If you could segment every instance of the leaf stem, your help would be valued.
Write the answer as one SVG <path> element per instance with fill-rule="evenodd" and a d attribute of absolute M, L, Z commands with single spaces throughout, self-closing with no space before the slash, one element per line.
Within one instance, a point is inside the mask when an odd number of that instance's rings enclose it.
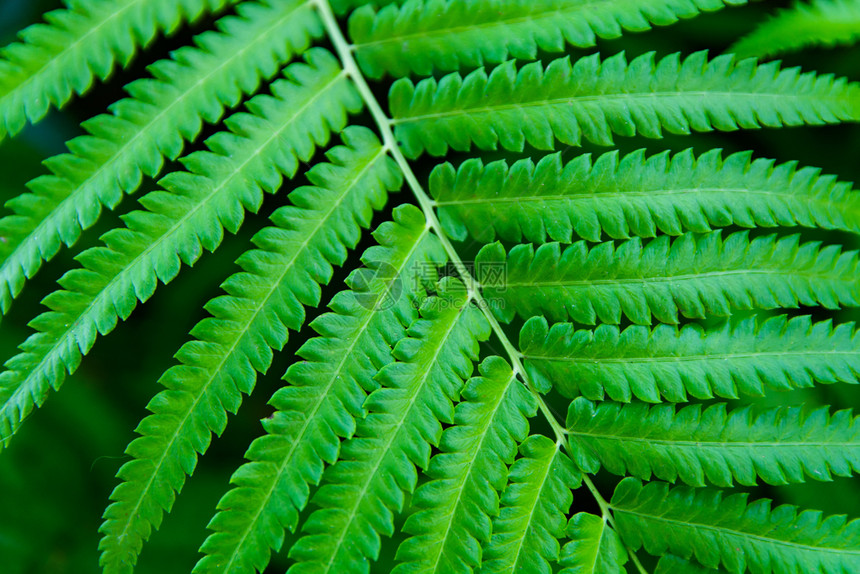
<path fill-rule="evenodd" d="M 469 299 L 474 302 L 482 312 L 508 356 L 515 375 L 520 375 L 526 387 L 537 400 L 540 411 L 548 421 L 555 435 L 557 444 L 562 445 L 570 452 L 566 428 L 562 426 L 531 382 L 522 364 L 522 355 L 510 341 L 480 291 L 480 285 L 468 270 L 445 233 L 434 211 L 435 202 L 428 195 L 414 173 L 408 161 L 403 154 L 392 130 L 392 121 L 382 108 L 366 81 L 353 56 L 353 47 L 345 38 L 327 0 L 310 0 L 317 9 L 345 72 L 353 81 L 380 132 L 384 150 L 390 153 L 402 172 L 426 219 L 428 228 L 438 237 L 447 255 L 465 284 Z M 615 529 L 614 519 L 609 505 L 587 475 L 583 474 L 583 481 L 596 500 L 606 521 Z M 641 574 L 648 574 L 635 554 L 628 548 L 631 560 Z"/>

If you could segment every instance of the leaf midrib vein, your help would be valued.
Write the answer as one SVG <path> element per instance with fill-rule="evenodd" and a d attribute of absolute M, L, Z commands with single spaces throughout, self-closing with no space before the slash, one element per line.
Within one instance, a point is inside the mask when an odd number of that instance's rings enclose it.
<path fill-rule="evenodd" d="M 708 530 L 716 532 L 729 537 L 745 539 L 753 539 L 768 544 L 800 549 L 809 552 L 817 552 L 860 555 L 860 551 L 849 548 L 842 548 L 818 546 L 814 546 L 767 537 L 747 532 L 736 530 L 695 522 L 686 521 L 637 512 L 633 510 L 620 508 L 616 506 L 610 506 L 615 513 L 627 514 L 642 518 L 645 523 L 650 520 L 672 524 L 676 524 L 687 528 Z"/>
<path fill-rule="evenodd" d="M 742 275 L 798 276 L 803 276 L 813 278 L 824 278 L 828 276 L 813 272 L 815 270 L 783 270 L 739 269 L 740 270 L 706 272 L 689 274 L 646 277 L 640 277 L 608 279 L 569 280 L 518 282 L 506 282 L 504 288 L 532 288 L 555 287 L 576 287 L 585 286 L 648 283 L 657 283 L 726 277 Z M 831 279 L 835 281 L 852 281 L 838 276 Z"/>
<path fill-rule="evenodd" d="M 536 101 L 530 101 L 490 106 L 468 107 L 460 108 L 452 107 L 440 112 L 395 118 L 391 121 L 392 125 L 408 124 L 431 120 L 438 120 L 450 117 L 489 114 L 514 110 L 555 106 L 566 104 L 598 102 L 644 98 L 658 99 L 671 98 L 700 97 L 700 98 L 713 97 L 738 99 L 742 98 L 753 99 L 757 98 L 778 99 L 811 99 L 818 103 L 824 99 L 819 95 L 803 93 L 799 94 L 790 94 L 744 91 L 717 91 L 692 90 L 690 91 L 636 92 L 612 93 L 582 96 L 575 95 Z"/>

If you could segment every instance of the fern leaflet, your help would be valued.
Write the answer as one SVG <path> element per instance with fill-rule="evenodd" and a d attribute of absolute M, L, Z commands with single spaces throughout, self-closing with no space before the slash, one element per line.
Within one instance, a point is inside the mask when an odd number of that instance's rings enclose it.
<path fill-rule="evenodd" d="M 770 485 L 803 482 L 807 476 L 820 480 L 831 480 L 831 475 L 848 476 L 860 468 L 860 426 L 849 411 L 839 411 L 831 417 L 826 407 L 807 413 L 800 407 L 781 407 L 756 412 L 749 406 L 727 411 L 725 404 L 716 404 L 703 409 L 699 404 L 676 410 L 673 405 L 657 405 L 605 403 L 596 404 L 579 397 L 571 403 L 567 420 L 574 460 L 581 469 L 593 474 L 602 466 L 614 474 L 647 479 L 653 477 L 673 482 L 678 479 L 692 486 L 705 486 L 707 480 L 713 485 L 730 487 L 735 483 L 754 486 L 758 476 Z"/>
<path fill-rule="evenodd" d="M 449 71 L 503 62 L 509 58 L 534 60 L 539 50 L 563 53 L 567 44 L 582 48 L 594 46 L 598 37 L 608 39 L 620 37 L 623 30 L 644 31 L 654 25 L 669 25 L 681 18 L 693 17 L 703 11 L 716 11 L 727 5 L 742 5 L 746 0 L 636 0 L 589 2 L 578 0 L 484 0 L 473 2 L 447 2 L 443 0 L 407 0 L 402 7 L 390 5 L 376 12 L 370 6 L 356 11 L 349 21 L 349 32 L 356 46 L 356 58 L 367 76 L 378 78 L 388 71 L 397 78 L 412 73 L 430 76 L 434 70 Z"/>
<path fill-rule="evenodd" d="M 692 131 L 730 130 L 860 121 L 860 85 L 825 75 L 801 74 L 797 68 L 781 70 L 775 62 L 757 66 L 752 59 L 735 62 L 732 56 L 720 56 L 709 61 L 705 52 L 694 53 L 682 61 L 677 53 L 655 62 L 653 53 L 642 55 L 628 63 L 622 52 L 601 62 L 598 55 L 584 57 L 571 64 L 568 58 L 557 59 L 544 68 L 540 62 L 527 64 L 518 70 L 512 60 L 494 68 L 489 76 L 480 69 L 463 78 L 455 72 L 438 81 L 430 77 L 416 84 L 405 78 L 393 83 L 389 98 L 397 134 L 408 157 L 418 157 L 424 150 L 433 155 L 445 155 L 449 149 L 468 152 L 473 142 L 479 149 L 504 149 L 522 151 L 526 143 L 539 149 L 553 150 L 555 139 L 564 144 L 578 146 L 585 139 L 599 145 L 613 144 L 612 134 L 658 138 L 664 133 L 688 134 Z"/>
<path fill-rule="evenodd" d="M 551 240 L 570 243 L 575 236 L 594 242 L 608 237 L 621 240 L 632 236 L 680 235 L 685 230 L 701 233 L 723 226 L 761 227 L 802 226 L 860 232 L 860 195 L 852 192 L 850 184 L 836 181 L 832 176 L 822 176 L 813 168 L 797 169 L 794 162 L 774 166 L 772 160 L 758 159 L 751 162 L 751 153 L 737 153 L 721 159 L 719 150 L 712 150 L 697 158 L 688 149 L 671 157 L 667 151 L 647 159 L 642 149 L 622 157 L 615 150 L 593 160 L 587 153 L 563 165 L 560 154 L 547 155 L 536 164 L 530 159 L 519 160 L 510 166 L 503 160 L 484 165 L 480 159 L 467 160 L 457 169 L 446 163 L 431 172 L 430 189 L 446 232 L 458 241 L 470 236 L 481 242 L 492 242 L 496 237 L 513 242 L 528 241 L 542 243 Z"/>
<path fill-rule="evenodd" d="M 860 341 L 852 324 L 843 324 L 833 328 L 828 320 L 813 324 L 809 316 L 791 318 L 779 316 L 760 321 L 750 318 L 729 322 L 705 332 L 698 324 L 678 328 L 660 324 L 651 331 L 647 327 L 633 326 L 623 330 L 611 325 L 600 325 L 594 330 L 576 330 L 573 325 L 562 323 L 550 327 L 543 318 L 531 318 L 521 331 L 520 346 L 525 356 L 525 365 L 533 381 L 541 388 L 553 387 L 566 396 L 583 396 L 592 400 L 603 400 L 606 394 L 614 401 L 628 402 L 633 398 L 654 403 L 664 399 L 675 402 L 688 401 L 688 394 L 701 400 L 715 397 L 736 398 L 741 393 L 751 396 L 763 396 L 767 388 L 778 390 L 811 387 L 815 383 L 857 383 L 860 370 Z"/>
<path fill-rule="evenodd" d="M 567 534 L 571 541 L 566 544 L 562 551 L 560 563 L 564 567 L 559 574 L 625 574 L 626 570 L 623 565 L 627 562 L 627 553 L 617 533 L 607 524 L 606 519 L 592 514 L 581 512 L 571 518 L 567 528 Z"/>
<path fill-rule="evenodd" d="M 644 547 L 650 554 L 661 555 L 667 550 L 682 558 L 694 556 L 697 561 L 710 568 L 716 568 L 721 564 L 731 574 L 740 574 L 748 569 L 755 573 L 798 574 L 813 572 L 832 574 L 858 571 L 860 567 L 860 521 L 846 522 L 845 516 L 831 516 L 824 519 L 818 511 L 797 512 L 797 507 L 786 505 L 771 509 L 769 500 L 761 499 L 748 504 L 746 494 L 723 495 L 720 491 L 679 487 L 670 490 L 665 483 L 650 483 L 644 486 L 637 479 L 627 478 L 618 485 L 611 503 L 620 532 L 625 543 L 634 550 Z"/>
<path fill-rule="evenodd" d="M 610 241 L 588 249 L 584 242 L 577 242 L 562 251 L 558 243 L 544 244 L 535 249 L 530 245 L 515 246 L 507 256 L 499 243 L 486 246 L 477 257 L 482 262 L 508 262 L 506 285 L 485 287 L 485 296 L 505 303 L 496 305 L 497 315 L 509 322 L 518 312 L 524 319 L 540 314 L 557 321 L 571 320 L 592 325 L 598 319 L 604 323 L 619 324 L 622 314 L 638 325 L 649 325 L 653 319 L 676 325 L 680 314 L 689 318 L 730 315 L 733 309 L 762 309 L 793 308 L 801 304 L 838 308 L 842 305 L 856 306 L 860 301 L 857 279 L 857 252 L 840 252 L 839 246 L 820 247 L 817 242 L 799 243 L 798 236 L 778 237 L 773 235 L 749 240 L 747 232 L 734 233 L 723 240 L 718 231 L 697 237 L 687 233 L 671 241 L 662 235 L 645 245 L 637 237 L 616 246 Z"/>
<path fill-rule="evenodd" d="M 813 0 L 807 3 L 795 2 L 791 8 L 780 10 L 751 33 L 731 46 L 728 50 L 742 57 L 756 56 L 761 58 L 799 50 L 813 46 L 831 47 L 855 43 L 860 39 L 860 3 L 856 0 Z"/>

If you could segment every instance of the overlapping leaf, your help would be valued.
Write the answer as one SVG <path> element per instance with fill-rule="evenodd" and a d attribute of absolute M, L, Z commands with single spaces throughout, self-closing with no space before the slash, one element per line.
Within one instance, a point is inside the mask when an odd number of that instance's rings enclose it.
<path fill-rule="evenodd" d="M 393 535 L 395 513 L 402 512 L 406 493 L 415 491 L 418 478 L 416 466 L 427 470 L 430 461 L 431 445 L 440 445 L 443 423 L 454 423 L 453 401 L 457 399 L 466 379 L 472 375 L 472 363 L 478 356 L 478 341 L 488 339 L 490 328 L 480 311 L 471 304 L 462 287 L 450 282 L 447 293 L 427 300 L 422 306 L 422 317 L 408 329 L 409 337 L 400 341 L 394 349 L 395 362 L 383 367 L 375 377 L 382 386 L 369 395 L 364 405 L 369 414 L 357 424 L 356 436 L 343 444 L 339 461 L 325 472 L 322 485 L 311 500 L 318 507 L 302 526 L 303 535 L 290 550 L 289 556 L 297 561 L 290 572 L 368 572 L 370 560 L 378 559 L 382 535 Z"/>
<path fill-rule="evenodd" d="M 294 530 L 309 495 L 309 485 L 319 484 L 324 464 L 333 464 L 338 458 L 341 440 L 355 434 L 356 421 L 365 415 L 363 404 L 367 394 L 379 387 L 373 376 L 382 368 L 394 361 L 391 350 L 406 334 L 406 329 L 418 316 L 417 306 L 424 295 L 421 284 L 414 281 L 417 275 L 445 259 L 437 239 L 428 233 L 423 215 L 411 205 L 394 210 L 394 221 L 381 225 L 374 234 L 380 245 L 369 248 L 361 259 L 365 267 L 355 270 L 346 281 L 351 289 L 340 293 L 328 304 L 332 312 L 321 315 L 310 324 L 321 335 L 305 343 L 296 353 L 306 360 L 292 365 L 284 377 L 287 384 L 276 392 L 269 403 L 278 410 L 262 423 L 268 433 L 253 442 L 245 456 L 250 460 L 238 469 L 231 480 L 235 486 L 219 501 L 219 511 L 208 527 L 214 531 L 201 548 L 208 555 L 197 564 L 194 573 L 244 573 L 264 570 L 271 550 L 281 550 L 285 529 Z"/>
<path fill-rule="evenodd" d="M 152 414 L 143 420 L 137 430 L 142 434 L 126 450 L 134 459 L 123 466 L 117 475 L 125 481 L 115 489 L 102 528 L 102 561 L 106 572 L 122 571 L 123 565 L 134 564 L 142 542 L 161 521 L 163 512 L 170 511 L 176 494 L 196 465 L 197 455 L 207 449 L 213 432 L 221 434 L 225 428 L 227 411 L 236 413 L 244 394 L 252 393 L 257 372 L 265 373 L 272 362 L 272 350 L 280 350 L 286 342 L 288 329 L 298 330 L 304 322 L 304 305 L 317 306 L 320 300 L 320 286 L 331 279 L 333 265 L 340 265 L 359 240 L 362 228 L 368 227 L 374 210 L 385 205 L 388 191 L 400 188 L 402 177 L 371 132 L 363 128 L 348 128 L 341 136 L 348 147 L 336 147 L 327 153 L 330 163 L 317 164 L 306 176 L 315 185 L 297 189 L 289 195 L 293 206 L 281 207 L 270 216 L 275 225 L 258 232 L 252 240 L 258 248 L 248 251 L 237 261 L 244 271 L 232 275 L 222 286 L 227 294 L 210 301 L 206 307 L 213 316 L 198 323 L 192 331 L 196 339 L 184 345 L 177 354 L 181 364 L 169 369 L 159 381 L 166 387 L 148 404 Z"/>
<path fill-rule="evenodd" d="M 443 574 L 468 573 L 482 565 L 482 547 L 490 542 L 493 517 L 499 515 L 499 494 L 507 485 L 508 465 L 513 463 L 519 444 L 527 437 L 529 430 L 528 418 L 533 417 L 537 409 L 536 401 L 503 359 L 495 356 L 486 359 L 480 366 L 481 375 L 469 381 L 462 393 L 462 400 L 454 410 L 454 425 L 443 432 L 439 447 L 441 452 L 433 457 L 425 473 L 431 480 L 417 489 L 411 501 L 414 512 L 406 520 L 402 530 L 412 535 L 400 544 L 396 557 L 403 562 L 393 569 L 393 574 L 403 574 L 417 571 Z"/>
<path fill-rule="evenodd" d="M 550 574 L 553 570 L 551 564 L 559 559 L 560 546 L 558 541 L 564 538 L 566 517 L 572 502 L 571 489 L 578 487 L 582 479 L 570 460 L 553 441 L 543 435 L 532 435 L 520 447 L 520 456 L 510 468 L 507 485 L 502 496 L 500 512 L 493 520 L 491 540 L 485 551 L 481 571 L 487 574 L 517 572 L 533 572 L 539 574 Z"/>

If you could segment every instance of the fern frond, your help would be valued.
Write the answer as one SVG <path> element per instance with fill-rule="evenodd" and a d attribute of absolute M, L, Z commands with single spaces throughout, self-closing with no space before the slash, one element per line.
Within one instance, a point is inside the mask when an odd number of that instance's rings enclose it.
<path fill-rule="evenodd" d="M 418 315 L 416 307 L 424 293 L 413 281 L 418 270 L 444 260 L 444 253 L 436 238 L 428 232 L 423 215 L 412 205 L 394 209 L 394 221 L 382 224 L 374 234 L 380 245 L 367 249 L 362 259 L 365 266 L 355 271 L 346 281 L 352 290 L 340 292 L 328 305 L 333 311 L 320 316 L 309 325 L 321 335 L 304 344 L 297 354 L 307 360 L 292 365 L 284 377 L 288 384 L 276 392 L 270 402 L 277 410 L 271 418 L 263 421 L 267 434 L 252 443 L 246 455 L 248 462 L 238 469 L 231 480 L 234 486 L 218 504 L 219 511 L 208 526 L 214 531 L 200 549 L 207 554 L 194 568 L 195 574 L 262 572 L 269 560 L 270 550 L 280 551 L 285 529 L 296 530 L 299 513 L 307 503 L 310 484 L 319 484 L 324 463 L 333 464 L 338 458 L 341 438 L 351 438 L 355 431 L 355 418 L 362 418 L 365 395 L 379 387 L 373 377 L 379 369 L 394 361 L 391 350 L 399 340 L 406 337 L 406 329 Z"/>
<path fill-rule="evenodd" d="M 706 52 L 696 52 L 682 61 L 677 53 L 655 62 L 653 53 L 642 55 L 628 63 L 623 52 L 601 62 L 598 54 L 578 59 L 573 66 L 568 58 L 557 59 L 544 68 L 540 62 L 526 64 L 518 70 L 512 60 L 496 67 L 489 75 L 480 69 L 463 78 L 455 72 L 438 80 L 429 77 L 416 84 L 404 77 L 391 87 L 389 99 L 397 135 L 407 156 L 418 157 L 424 150 L 433 155 L 445 155 L 449 148 L 466 152 L 472 147 L 521 151 L 527 143 L 539 149 L 553 150 L 556 140 L 566 145 L 580 145 L 583 139 L 605 146 L 613 143 L 612 134 L 660 138 L 663 132 L 688 135 L 691 131 L 732 130 L 748 128 L 813 125 L 860 120 L 860 85 L 827 75 L 803 74 L 796 68 L 781 70 L 775 62 L 757 66 L 752 59 L 737 62 L 728 54 L 708 61 Z"/>
<path fill-rule="evenodd" d="M 714 227 L 737 225 L 745 227 L 805 226 L 860 232 L 860 194 L 852 192 L 851 186 L 812 168 L 796 169 L 796 161 L 774 166 L 772 160 L 751 160 L 751 153 L 737 153 L 721 159 L 720 150 L 712 150 L 696 158 L 690 149 L 671 156 L 666 152 L 646 158 L 643 149 L 622 157 L 614 150 L 593 160 L 586 153 L 563 165 L 560 154 L 547 155 L 536 164 L 530 159 L 519 160 L 510 166 L 504 160 L 485 164 L 479 158 L 467 160 L 456 170 L 449 162 L 436 167 L 430 177 L 430 188 L 445 229 L 454 239 L 463 240 L 469 235 L 486 244 L 498 236 L 506 241 L 543 243 L 549 239 L 570 244 L 575 236 L 592 241 L 627 238 L 631 236 L 653 237 L 660 233 L 679 236 L 683 231 L 708 232 Z"/>
<path fill-rule="evenodd" d="M 239 0 L 122 0 L 115 2 L 84 0 L 68 0 L 68 8 L 49 12 L 44 15 L 47 22 L 33 25 L 20 32 L 19 41 L 0 49 L 0 141 L 8 134 L 15 135 L 28 121 L 34 123 L 44 117 L 51 107 L 62 107 L 73 95 L 84 93 L 92 84 L 94 79 L 103 80 L 114 70 L 116 64 L 125 68 L 139 49 L 146 46 L 160 33 L 172 34 L 184 21 L 194 22 L 208 12 L 216 11 Z"/>
<path fill-rule="evenodd" d="M 762 58 L 795 51 L 814 46 L 832 47 L 856 43 L 860 38 L 860 0 L 812 0 L 807 3 L 795 2 L 791 8 L 778 10 L 776 14 L 757 27 L 754 31 L 731 46 L 727 51 L 734 53 L 740 57 L 750 57 L 754 56 Z"/>
<path fill-rule="evenodd" d="M 617 534 L 603 518 L 589 513 L 581 512 L 572 517 L 567 528 L 567 536 L 572 540 L 563 547 L 560 563 L 564 568 L 559 574 L 627 574 L 624 565 L 628 559 L 626 550 Z"/>
<path fill-rule="evenodd" d="M 520 345 L 531 380 L 541 389 L 554 388 L 567 397 L 583 396 L 591 400 L 603 400 L 606 394 L 614 401 L 629 402 L 634 398 L 653 403 L 662 401 L 685 402 L 690 394 L 697 399 L 736 398 L 741 393 L 751 396 L 763 396 L 766 388 L 784 391 L 812 386 L 816 383 L 857 383 L 860 372 L 860 339 L 851 323 L 833 327 L 829 320 L 813 324 L 809 316 L 790 318 L 779 316 L 760 321 L 749 317 L 704 330 L 696 324 L 680 328 L 660 324 L 651 331 L 647 327 L 633 326 L 623 330 L 611 325 L 600 325 L 594 330 L 576 330 L 573 325 L 561 323 L 549 327 L 543 318 L 530 318 L 520 333 Z"/>
<path fill-rule="evenodd" d="M 604 242 L 589 249 L 582 240 L 562 250 L 558 243 L 543 244 L 535 250 L 531 244 L 514 246 L 508 255 L 499 243 L 488 245 L 477 256 L 482 265 L 506 263 L 507 277 L 504 283 L 485 286 L 484 292 L 489 301 L 503 301 L 494 307 L 501 320 L 511 321 L 517 312 L 524 319 L 542 314 L 553 321 L 571 320 L 586 324 L 605 323 L 618 324 L 623 315 L 638 325 L 651 325 L 652 318 L 665 323 L 678 323 L 678 314 L 690 318 L 730 315 L 733 309 L 770 309 L 820 305 L 830 309 L 860 304 L 856 252 L 841 252 L 838 246 L 821 247 L 817 242 L 800 243 L 797 235 L 782 238 L 772 235 L 749 240 L 747 232 L 733 233 L 723 240 L 718 231 L 697 237 L 688 233 L 671 240 L 663 235 L 644 245 L 638 237 L 621 243 Z"/>
<path fill-rule="evenodd" d="M 185 344 L 176 355 L 182 363 L 168 370 L 160 381 L 166 388 L 148 404 L 153 414 L 143 420 L 138 429 L 142 436 L 134 440 L 125 451 L 134 459 L 124 464 L 117 475 L 125 481 L 115 489 L 102 526 L 102 564 L 107 572 L 121 572 L 130 568 L 153 527 L 158 527 L 164 511 L 169 512 L 176 494 L 196 465 L 197 454 L 206 451 L 213 431 L 220 435 L 226 426 L 227 411 L 236 413 L 244 394 L 252 393 L 257 372 L 265 373 L 272 362 L 272 350 L 280 350 L 286 344 L 288 329 L 298 330 L 304 322 L 304 305 L 316 306 L 321 298 L 319 286 L 331 280 L 332 266 L 342 264 L 361 236 L 361 228 L 369 226 L 374 209 L 383 208 L 389 191 L 399 189 L 403 179 L 372 133 L 364 128 L 346 128 L 341 137 L 348 147 L 336 147 L 326 153 L 331 163 L 318 164 L 306 173 L 314 187 L 299 188 L 288 196 L 294 206 L 278 208 L 271 217 L 275 225 L 256 234 L 253 241 L 258 248 L 247 252 L 237 261 L 243 270 L 227 280 L 223 286 L 227 294 L 210 301 L 206 307 L 214 316 L 201 321 L 191 332 L 198 339 Z"/>
<path fill-rule="evenodd" d="M 651 554 L 660 555 L 668 551 L 682 558 L 692 557 L 705 566 L 716 568 L 721 564 L 732 574 L 741 574 L 747 569 L 755 573 L 794 574 L 840 574 L 860 571 L 860 521 L 847 522 L 844 516 L 835 515 L 823 519 L 821 512 L 808 510 L 798 513 L 796 506 L 785 505 L 770 509 L 770 500 L 760 499 L 748 504 L 746 494 L 723 495 L 719 490 L 678 487 L 670 490 L 666 483 L 650 483 L 644 486 L 637 479 L 627 478 L 619 484 L 612 498 L 611 505 L 621 535 L 625 543 L 634 550 L 644 547 Z"/>
<path fill-rule="evenodd" d="M 481 375 L 468 381 L 454 412 L 454 426 L 444 431 L 439 446 L 441 453 L 433 456 L 425 473 L 431 480 L 418 488 L 411 500 L 411 506 L 417 511 L 406 519 L 403 531 L 412 535 L 400 544 L 395 557 L 402 562 L 392 570 L 392 574 L 404 574 L 408 572 L 431 572 L 443 574 L 470 573 L 482 563 L 482 545 L 489 543 L 492 530 L 491 518 L 499 514 L 499 494 L 507 485 L 508 467 L 515 459 L 518 445 L 529 435 L 529 419 L 537 413 L 537 402 L 502 358 L 495 356 L 486 359 L 479 367 Z"/>
<path fill-rule="evenodd" d="M 126 193 L 135 192 L 144 176 L 157 176 L 166 158 L 174 160 L 182 151 L 185 140 L 191 140 L 199 134 L 204 122 L 217 123 L 226 107 L 236 106 L 243 96 L 256 90 L 263 78 L 271 78 L 285 62 L 308 48 L 311 38 L 322 34 L 321 24 L 309 5 L 297 0 L 270 3 L 245 2 L 236 8 L 238 16 L 227 16 L 217 22 L 218 32 L 207 31 L 195 38 L 196 47 L 184 47 L 174 52 L 172 60 L 162 60 L 148 67 L 154 78 L 135 81 L 126 88 L 131 96 L 112 105 L 110 114 L 103 114 L 82 123 L 89 134 L 73 139 L 67 144 L 72 153 L 55 156 L 45 163 L 53 174 L 39 177 L 28 184 L 30 190 L 5 204 L 13 212 L 0 220 L 0 279 L 0 313 L 6 313 L 27 279 L 35 275 L 44 261 L 53 257 L 63 245 L 72 245 L 99 217 L 102 207 L 115 208 Z"/>
<path fill-rule="evenodd" d="M 397 361 L 382 368 L 375 378 L 383 386 L 370 394 L 364 404 L 369 414 L 357 424 L 356 436 L 343 444 L 339 461 L 325 471 L 323 484 L 311 500 L 318 508 L 303 525 L 304 536 L 290 549 L 289 556 L 297 561 L 290 572 L 368 572 L 370 560 L 378 558 L 381 535 L 392 536 L 394 513 L 402 510 L 405 494 L 414 491 L 418 478 L 416 467 L 428 468 L 432 445 L 439 445 L 442 432 L 441 422 L 454 423 L 453 401 L 457 399 L 466 379 L 472 375 L 472 362 L 478 357 L 479 341 L 489 338 L 490 328 L 480 311 L 471 304 L 462 287 L 451 286 L 446 294 L 426 300 L 421 309 L 422 317 L 408 329 L 409 338 L 399 341 L 393 352 Z"/>
<path fill-rule="evenodd" d="M 330 52 L 320 48 L 306 53 L 307 64 L 294 64 L 287 69 L 288 78 L 271 84 L 273 96 L 259 95 L 247 104 L 252 113 L 239 113 L 226 121 L 233 133 L 223 132 L 207 140 L 211 150 L 192 154 L 183 161 L 190 172 L 175 172 L 159 181 L 168 192 L 154 191 L 140 200 L 147 211 L 135 211 L 123 217 L 127 227 L 113 230 L 102 237 L 106 246 L 89 249 L 77 257 L 84 268 L 68 271 L 59 281 L 64 289 L 50 294 L 43 302 L 51 309 L 30 323 L 38 331 L 20 346 L 23 351 L 6 363 L 7 370 L 0 375 L 0 437 L 4 442 L 17 430 L 26 414 L 43 403 L 50 388 L 58 389 L 67 373 L 76 369 L 99 335 L 111 332 L 119 319 L 126 320 L 138 302 L 148 300 L 160 282 L 167 283 L 177 275 L 183 262 L 190 265 L 198 259 L 204 249 L 212 251 L 221 243 L 225 229 L 235 234 L 243 220 L 245 210 L 257 211 L 262 203 L 264 190 L 273 194 L 280 187 L 284 175 L 293 176 L 301 161 L 308 161 L 317 145 L 327 143 L 330 131 L 344 129 L 348 111 L 358 111 L 363 104 Z"/>
<path fill-rule="evenodd" d="M 387 73 L 399 78 L 410 74 L 431 75 L 434 70 L 450 71 L 501 63 L 510 58 L 534 61 L 539 50 L 556 53 L 564 51 L 567 45 L 583 48 L 595 46 L 597 38 L 610 39 L 620 37 L 624 31 L 645 31 L 656 25 L 668 25 L 703 12 L 720 10 L 726 5 L 742 5 L 746 0 L 636 0 L 593 2 L 577 0 L 485 0 L 473 2 L 448 2 L 444 0 L 407 0 L 402 7 L 389 5 L 378 12 L 369 7 L 356 11 L 349 21 L 349 30 L 361 68 L 369 77 L 378 78 Z"/>
<path fill-rule="evenodd" d="M 693 486 L 705 486 L 707 481 L 717 486 L 732 487 L 735 481 L 752 487 L 760 476 L 765 483 L 777 485 L 804 482 L 806 476 L 821 480 L 832 480 L 832 475 L 851 476 L 853 471 L 860 470 L 860 425 L 849 411 L 839 411 L 831 417 L 826 407 L 808 413 L 802 407 L 784 407 L 755 411 L 749 406 L 727 411 L 725 404 L 715 404 L 704 409 L 698 404 L 675 410 L 674 405 L 659 405 L 604 403 L 595 404 L 582 397 L 571 402 L 567 420 L 573 460 L 585 471 L 594 475 L 602 466 L 612 473 L 649 480 L 652 476 L 672 482 L 679 480 Z"/>
<path fill-rule="evenodd" d="M 558 560 L 560 547 L 558 540 L 565 537 L 565 518 L 572 502 L 571 490 L 579 486 L 581 477 L 571 461 L 551 439 L 541 435 L 533 435 L 520 446 L 520 456 L 510 468 L 507 485 L 502 496 L 500 514 L 493 519 L 492 538 L 484 553 L 484 559 L 480 571 L 485 574 L 497 574 L 513 572 L 526 572 L 540 574 L 549 574 L 553 571 L 551 564 Z"/>

